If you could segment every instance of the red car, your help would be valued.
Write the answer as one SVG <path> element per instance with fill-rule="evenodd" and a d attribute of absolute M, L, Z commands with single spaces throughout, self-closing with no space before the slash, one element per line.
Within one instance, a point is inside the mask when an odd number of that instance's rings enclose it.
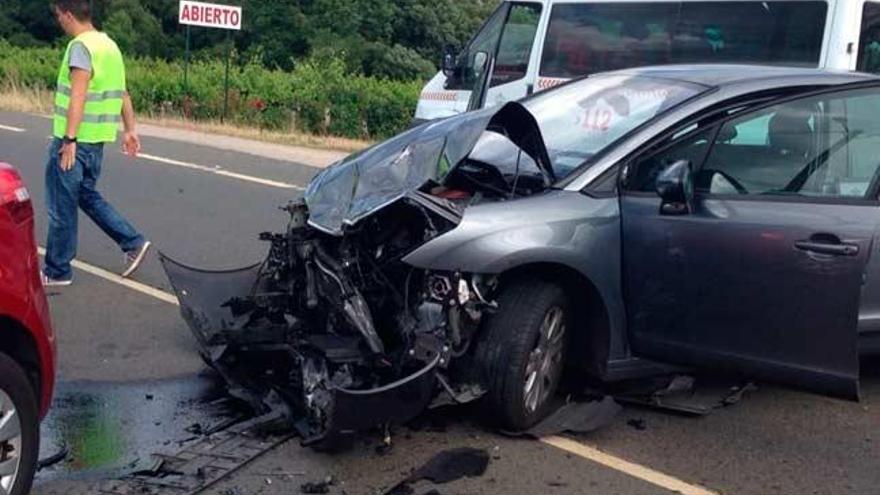
<path fill-rule="evenodd" d="M 0 494 L 23 495 L 29 492 L 37 466 L 40 422 L 47 412 L 51 400 L 55 376 L 55 343 L 46 297 L 40 280 L 39 263 L 34 234 L 34 211 L 29 194 L 18 172 L 8 164 L 0 163 Z"/>

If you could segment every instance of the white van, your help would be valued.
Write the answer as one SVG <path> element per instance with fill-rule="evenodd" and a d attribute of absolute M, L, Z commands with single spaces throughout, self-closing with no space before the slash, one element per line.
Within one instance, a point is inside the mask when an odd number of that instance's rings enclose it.
<path fill-rule="evenodd" d="M 448 117 L 468 110 L 473 88 L 477 87 L 481 68 L 490 67 L 489 82 L 470 108 L 498 105 L 588 74 L 637 66 L 677 63 L 763 63 L 880 72 L 880 0 L 573 0 L 505 0 L 456 58 L 452 53 L 446 57 L 445 69 L 428 83 L 421 94 L 416 114 L 416 121 Z"/>

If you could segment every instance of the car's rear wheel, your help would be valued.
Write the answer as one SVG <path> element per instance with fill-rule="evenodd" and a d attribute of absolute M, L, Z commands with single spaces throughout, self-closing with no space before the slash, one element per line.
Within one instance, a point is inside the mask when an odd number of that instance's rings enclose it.
<path fill-rule="evenodd" d="M 486 404 L 494 422 L 507 429 L 524 430 L 536 424 L 550 413 L 565 363 L 567 325 L 569 318 L 569 304 L 562 288 L 552 283 L 541 281 L 523 281 L 509 286 L 500 293 L 498 312 L 491 316 L 485 327 L 485 335 L 478 348 L 476 358 L 487 386 Z"/>
<path fill-rule="evenodd" d="M 0 354 L 0 495 L 24 495 L 29 493 L 36 470 L 39 445 L 39 418 L 36 398 L 33 388 L 24 371 L 16 362 L 4 354 Z"/>

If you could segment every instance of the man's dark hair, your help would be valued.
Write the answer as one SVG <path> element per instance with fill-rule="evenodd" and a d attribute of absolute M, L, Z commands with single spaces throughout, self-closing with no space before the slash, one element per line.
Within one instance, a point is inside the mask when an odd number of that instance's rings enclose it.
<path fill-rule="evenodd" d="M 51 0 L 51 6 L 63 12 L 70 12 L 78 21 L 82 22 L 91 21 L 90 0 Z"/>

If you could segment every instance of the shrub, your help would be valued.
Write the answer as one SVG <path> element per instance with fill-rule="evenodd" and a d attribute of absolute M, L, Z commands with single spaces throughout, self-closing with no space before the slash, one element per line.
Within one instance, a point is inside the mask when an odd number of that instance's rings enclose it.
<path fill-rule="evenodd" d="M 379 139 L 391 136 L 407 128 L 411 121 L 421 86 L 420 82 L 403 82 L 351 74 L 340 57 L 330 56 L 303 60 L 290 72 L 266 69 L 255 59 L 230 68 L 229 121 L 276 130 L 285 130 L 366 139 Z M 183 85 L 183 62 L 144 58 L 126 59 L 128 88 L 137 111 L 155 114 L 169 112 L 195 119 L 218 119 L 223 115 L 224 99 L 223 87 L 225 67 L 222 60 L 195 60 L 190 65 L 187 89 Z M 19 48 L 0 39 L 0 85 L 14 84 L 28 87 L 53 88 L 62 54 L 59 48 Z"/>

